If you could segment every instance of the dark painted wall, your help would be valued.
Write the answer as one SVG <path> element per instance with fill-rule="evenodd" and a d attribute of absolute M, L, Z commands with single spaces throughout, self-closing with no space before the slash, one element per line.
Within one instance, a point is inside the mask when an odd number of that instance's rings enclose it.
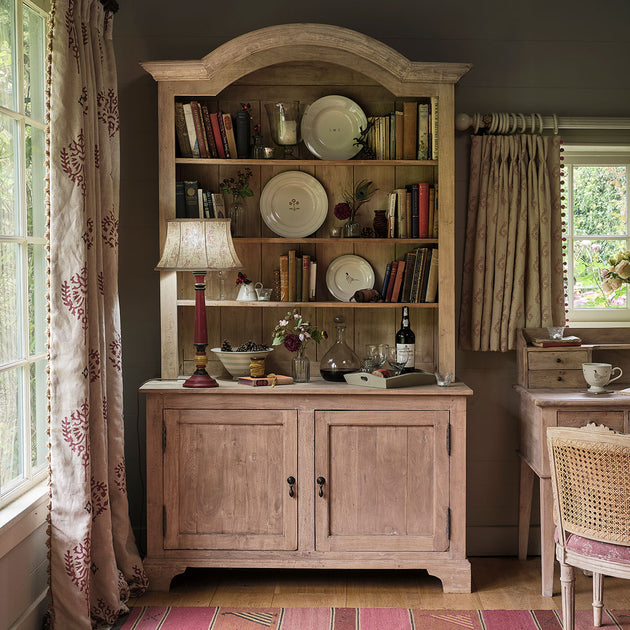
<path fill-rule="evenodd" d="M 556 113 L 561 116 L 630 116 L 630 1 L 618 0 L 560 2 L 535 0 L 521 3 L 500 1 L 469 2 L 446 0 L 438 2 L 321 0 L 317 2 L 290 2 L 278 0 L 222 2 L 183 0 L 123 0 L 115 19 L 114 36 L 118 66 L 121 127 L 121 157 L 120 286 L 124 352 L 125 411 L 128 476 L 132 520 L 144 548 L 143 478 L 144 474 L 144 406 L 136 391 L 143 381 L 159 375 L 159 305 L 158 274 L 152 270 L 158 259 L 157 212 L 157 86 L 137 63 L 143 60 L 200 58 L 219 45 L 250 30 L 283 23 L 318 22 L 353 28 L 387 44 L 413 60 L 467 62 L 475 65 L 456 88 L 456 112 L 501 111 Z M 468 407 L 468 546 L 470 555 L 515 554 L 518 505 L 518 472 L 516 423 L 517 405 L 512 389 L 516 374 L 514 353 L 457 353 L 457 376 L 477 392 Z M 456 171 L 457 256 L 460 270 L 465 226 L 468 136 L 458 133 Z"/>

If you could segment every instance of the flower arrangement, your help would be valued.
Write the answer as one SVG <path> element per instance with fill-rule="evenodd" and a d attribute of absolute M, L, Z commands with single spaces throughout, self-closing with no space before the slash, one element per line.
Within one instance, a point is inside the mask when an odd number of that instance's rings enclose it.
<path fill-rule="evenodd" d="M 345 191 L 343 194 L 344 201 L 335 205 L 334 210 L 335 217 L 340 220 L 348 220 L 348 223 L 355 223 L 357 212 L 361 206 L 369 200 L 378 189 L 373 184 L 371 181 L 361 180 L 352 191 Z"/>
<path fill-rule="evenodd" d="M 237 276 L 236 283 L 237 286 L 242 285 L 247 285 L 251 283 L 251 282 L 250 278 L 249 280 L 246 275 L 239 271 Z"/>
<path fill-rule="evenodd" d="M 236 201 L 236 197 L 244 198 L 253 196 L 253 192 L 249 185 L 249 179 L 252 175 L 251 168 L 247 168 L 243 171 L 238 170 L 236 180 L 234 177 L 224 178 L 220 184 L 221 192 L 225 194 L 231 194 Z"/>
<path fill-rule="evenodd" d="M 611 267 L 602 269 L 602 289 L 605 294 L 611 294 L 621 287 L 623 283 L 630 283 L 630 250 L 620 251 L 616 256 L 609 257 L 608 263 Z"/>
<path fill-rule="evenodd" d="M 284 318 L 280 320 L 274 329 L 272 335 L 272 345 L 283 345 L 290 352 L 297 352 L 298 356 L 303 356 L 306 347 L 310 341 L 314 341 L 319 344 L 322 339 L 328 338 L 326 331 L 321 331 L 307 321 L 303 319 L 301 314 L 295 309 L 293 311 L 289 311 Z"/>

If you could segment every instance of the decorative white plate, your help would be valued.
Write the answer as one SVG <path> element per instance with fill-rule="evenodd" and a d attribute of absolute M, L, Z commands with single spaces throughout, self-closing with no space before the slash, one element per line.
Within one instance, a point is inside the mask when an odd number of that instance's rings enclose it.
<path fill-rule="evenodd" d="M 318 180 L 309 174 L 299 171 L 288 171 L 279 174 L 270 179 L 263 189 L 260 199 L 260 211 L 264 222 L 272 231 L 282 237 L 295 238 L 302 238 L 313 234 L 325 221 L 328 209 L 328 198 L 324 188 Z"/>
<path fill-rule="evenodd" d="M 362 129 L 367 128 L 367 118 L 362 109 L 351 99 L 338 95 L 330 95 L 318 99 L 307 108 L 302 118 L 301 125 L 302 138 L 310 152 L 320 159 L 329 160 L 345 160 L 354 157 L 360 150 L 362 146 L 354 144 L 355 138 L 359 138 Z"/>
<path fill-rule="evenodd" d="M 348 302 L 357 290 L 373 288 L 375 279 L 374 271 L 368 261 L 359 256 L 347 254 L 339 256 L 332 261 L 328 267 L 326 274 L 326 285 L 331 294 L 340 301 Z"/>

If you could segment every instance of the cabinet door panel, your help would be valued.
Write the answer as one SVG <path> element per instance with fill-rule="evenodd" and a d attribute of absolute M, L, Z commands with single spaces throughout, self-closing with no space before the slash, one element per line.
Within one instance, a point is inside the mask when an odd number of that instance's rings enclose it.
<path fill-rule="evenodd" d="M 316 476 L 324 476 L 323 497 L 316 496 L 316 549 L 323 551 L 434 551 L 448 549 L 446 518 L 449 501 L 449 466 L 447 446 L 448 411 L 318 411 L 316 415 Z"/>
<path fill-rule="evenodd" d="M 286 479 L 289 475 L 297 477 L 297 415 L 295 410 L 167 410 L 165 414 L 166 444 L 164 458 L 165 548 L 170 549 L 297 549 L 297 503 L 295 497 L 289 497 Z"/>

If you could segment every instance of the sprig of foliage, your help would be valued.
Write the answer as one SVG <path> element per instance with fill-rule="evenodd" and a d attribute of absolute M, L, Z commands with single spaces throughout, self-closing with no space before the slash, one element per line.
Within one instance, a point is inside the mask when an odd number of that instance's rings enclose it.
<path fill-rule="evenodd" d="M 236 179 L 233 177 L 223 179 L 220 185 L 221 192 L 225 194 L 231 194 L 234 198 L 239 197 L 244 198 L 253 196 L 253 192 L 249 185 L 249 179 L 252 175 L 251 168 L 247 168 L 243 171 L 238 171 Z"/>

